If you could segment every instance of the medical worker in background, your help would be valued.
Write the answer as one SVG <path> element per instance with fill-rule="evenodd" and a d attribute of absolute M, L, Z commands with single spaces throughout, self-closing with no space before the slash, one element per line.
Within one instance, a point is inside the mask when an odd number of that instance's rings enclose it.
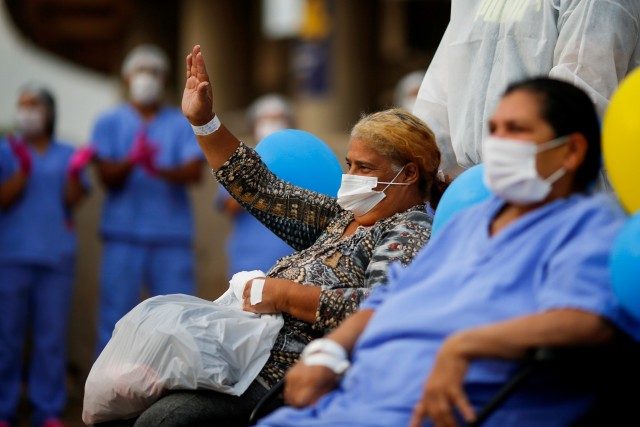
<path fill-rule="evenodd" d="M 279 130 L 295 128 L 296 122 L 292 104 L 284 96 L 274 93 L 270 93 L 257 98 L 249 107 L 247 111 L 247 122 L 253 134 L 255 145 L 267 136 Z"/>
<path fill-rule="evenodd" d="M 256 270 L 267 271 L 281 258 L 294 252 L 293 248 L 287 244 L 246 211 L 222 186 L 218 184 L 218 190 L 215 197 L 215 207 L 232 221 L 231 233 L 227 241 L 228 277 L 238 272 Z M 279 94 L 268 94 L 260 97 L 253 102 L 247 110 L 247 121 L 256 144 L 269 135 L 280 130 L 295 128 L 295 119 L 292 106 L 288 100 Z"/>
<path fill-rule="evenodd" d="M 203 158 L 190 125 L 179 110 L 162 102 L 170 64 L 165 53 L 154 45 L 140 45 L 132 50 L 126 57 L 122 67 L 122 76 L 128 90 L 128 100 L 99 117 L 93 131 L 91 142 L 96 151 L 98 172 L 107 194 L 104 203 L 100 230 L 104 245 L 102 264 L 98 327 L 98 354 L 110 338 L 116 322 L 140 301 L 144 283 L 149 296 L 174 293 L 194 294 L 195 288 L 194 259 L 192 244 L 194 224 L 186 187 L 200 180 L 203 163 Z"/>
<path fill-rule="evenodd" d="M 414 108 L 421 84 L 423 80 L 426 70 L 415 70 L 405 75 L 397 82 L 393 96 L 393 101 L 395 106 L 406 110 L 412 112 Z"/>
<path fill-rule="evenodd" d="M 77 150 L 54 137 L 56 113 L 54 98 L 49 90 L 33 82 L 20 90 L 17 108 L 15 134 L 0 142 L 0 314 L 0 427 L 17 425 L 17 414 L 24 382 L 32 411 L 32 426 L 37 427 L 63 427 L 61 419 L 66 403 L 67 328 L 73 292 L 76 258 L 76 239 L 72 211 L 90 189 L 83 169 L 92 159 L 92 150 L 84 148 Z M 27 370 L 22 369 L 25 338 L 30 329 L 31 352 Z"/>
<path fill-rule="evenodd" d="M 429 124 L 434 131 L 443 156 L 442 169 L 452 177 L 482 161 L 481 148 L 483 137 L 487 135 L 487 123 L 506 87 L 511 83 L 523 78 L 544 75 L 565 80 L 585 90 L 594 102 L 601 119 L 612 94 L 623 77 L 640 64 L 640 2 L 635 0 L 453 0 L 451 4 L 451 19 L 440 44 L 426 74 L 413 112 Z"/>

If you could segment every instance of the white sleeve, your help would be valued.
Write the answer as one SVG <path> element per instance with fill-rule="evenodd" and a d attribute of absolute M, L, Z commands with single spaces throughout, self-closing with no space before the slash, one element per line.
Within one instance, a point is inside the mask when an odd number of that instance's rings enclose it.
<path fill-rule="evenodd" d="M 448 62 L 447 58 L 448 36 L 451 26 L 449 24 L 423 79 L 416 101 L 413 113 L 425 122 L 435 134 L 437 143 L 442 155 L 440 168 L 446 173 L 454 174 L 458 167 L 451 140 L 449 123 L 448 104 Z"/>
<path fill-rule="evenodd" d="M 559 36 L 554 55 L 554 65 L 549 74 L 550 77 L 566 80 L 585 90 L 595 103 L 600 117 L 603 117 L 610 98 L 620 82 L 631 70 L 635 66 L 634 55 L 638 55 L 640 32 L 640 0 L 571 0 L 565 2 L 566 8 L 561 7 L 558 25 Z"/>

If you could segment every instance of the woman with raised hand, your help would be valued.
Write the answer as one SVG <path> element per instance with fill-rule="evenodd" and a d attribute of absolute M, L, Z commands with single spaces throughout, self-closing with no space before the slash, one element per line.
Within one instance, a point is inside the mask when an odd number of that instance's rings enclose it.
<path fill-rule="evenodd" d="M 257 378 L 240 397 L 204 390 L 173 392 L 160 399 L 135 420 L 111 425 L 162 426 L 246 426 L 253 407 L 296 361 L 303 349 L 312 339 L 321 337 L 356 310 L 369 291 L 386 283 L 389 264 L 395 262 L 406 266 L 430 237 L 431 218 L 426 212 L 426 202 L 434 208 L 447 185 L 437 177 L 440 155 L 430 129 L 412 114 L 396 108 L 363 117 L 353 128 L 346 160 L 349 173 L 344 175 L 337 199 L 301 188 L 281 180 L 269 171 L 256 152 L 241 142 L 222 124 L 214 111 L 213 92 L 200 47 L 196 45 L 187 59 L 187 77 L 182 104 L 183 112 L 192 125 L 199 143 L 217 179 L 243 207 L 296 249 L 295 253 L 281 259 L 261 278 L 250 279 L 245 286 L 244 310 L 257 313 L 283 313 L 284 322 L 269 359 Z M 259 281 L 262 287 L 262 301 L 254 305 L 250 303 L 251 288 Z"/>

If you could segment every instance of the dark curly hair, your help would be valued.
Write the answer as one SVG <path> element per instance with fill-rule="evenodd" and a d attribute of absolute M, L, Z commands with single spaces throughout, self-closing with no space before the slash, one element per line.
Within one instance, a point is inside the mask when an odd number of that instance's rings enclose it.
<path fill-rule="evenodd" d="M 525 91 L 537 96 L 540 102 L 540 115 L 553 129 L 557 137 L 577 132 L 583 135 L 589 144 L 584 161 L 577 170 L 574 185 L 576 189 L 580 191 L 585 189 L 596 180 L 602 163 L 601 144 L 601 136 L 599 120 L 594 104 L 585 92 L 572 84 L 564 81 L 543 77 L 538 77 L 517 82 L 510 85 L 505 92 L 504 96 L 517 91 Z"/>

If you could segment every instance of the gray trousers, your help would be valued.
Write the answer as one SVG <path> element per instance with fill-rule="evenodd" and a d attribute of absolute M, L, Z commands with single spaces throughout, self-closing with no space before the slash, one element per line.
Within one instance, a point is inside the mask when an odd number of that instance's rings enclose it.
<path fill-rule="evenodd" d="M 252 410 L 260 399 L 269 391 L 258 382 L 254 381 L 242 396 L 235 396 L 212 391 L 201 390 L 195 391 L 174 391 L 159 400 L 141 414 L 138 418 L 126 420 L 120 420 L 96 424 L 95 427 L 229 427 L 247 427 Z M 280 406 L 283 402 L 275 402 L 273 408 Z"/>

